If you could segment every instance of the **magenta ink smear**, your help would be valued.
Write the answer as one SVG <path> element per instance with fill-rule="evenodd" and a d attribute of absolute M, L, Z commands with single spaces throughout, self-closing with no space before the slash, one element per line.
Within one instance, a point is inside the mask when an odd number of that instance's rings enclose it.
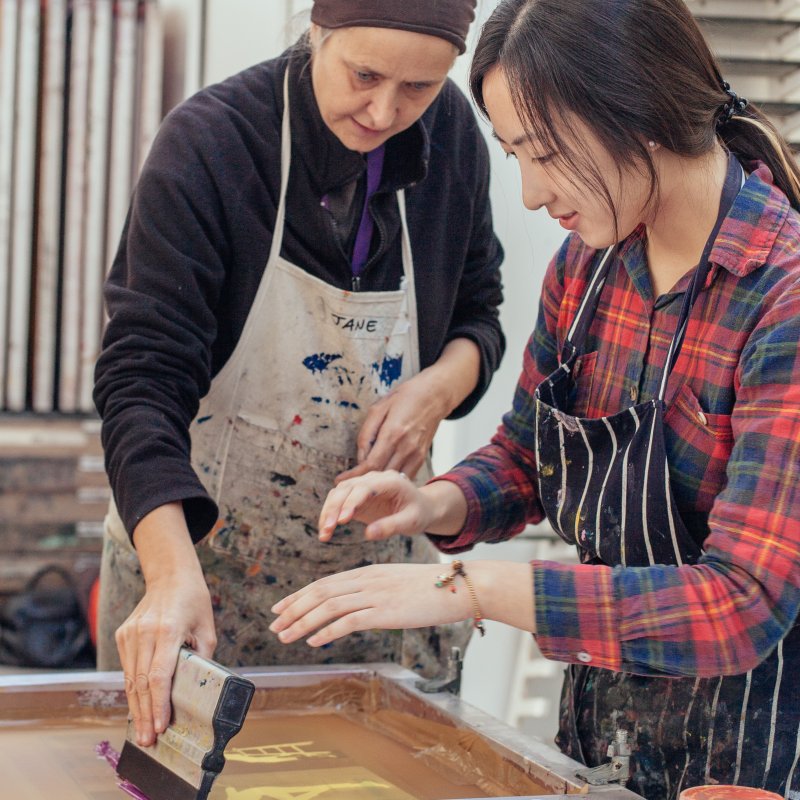
<path fill-rule="evenodd" d="M 95 751 L 99 757 L 104 758 L 112 768 L 116 771 L 119 762 L 120 754 L 111 745 L 108 741 L 102 741 L 95 747 Z M 117 784 L 121 790 L 137 800 L 150 800 L 138 788 L 128 781 L 117 777 Z"/>

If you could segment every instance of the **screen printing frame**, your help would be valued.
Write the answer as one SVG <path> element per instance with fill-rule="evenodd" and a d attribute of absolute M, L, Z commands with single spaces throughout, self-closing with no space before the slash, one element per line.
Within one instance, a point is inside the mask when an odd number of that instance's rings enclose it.
<path fill-rule="evenodd" d="M 640 796 L 617 785 L 591 786 L 575 775 L 582 765 L 541 741 L 527 736 L 448 692 L 424 693 L 418 688 L 419 676 L 395 664 L 343 665 L 241 668 L 238 673 L 254 682 L 256 690 L 252 709 L 258 709 L 258 698 L 272 692 L 322 688 L 327 684 L 349 680 L 376 681 L 380 691 L 389 692 L 395 707 L 436 722 L 473 731 L 501 758 L 520 766 L 539 784 L 553 794 L 516 796 L 516 800 L 567 800 L 578 795 L 601 800 L 643 800 Z M 85 717 L 93 712 L 102 716 L 125 713 L 126 705 L 122 672 L 76 672 L 38 673 L 0 676 L 0 725 L 17 720 L 37 718 L 33 712 L 46 710 L 46 720 L 61 717 Z"/>

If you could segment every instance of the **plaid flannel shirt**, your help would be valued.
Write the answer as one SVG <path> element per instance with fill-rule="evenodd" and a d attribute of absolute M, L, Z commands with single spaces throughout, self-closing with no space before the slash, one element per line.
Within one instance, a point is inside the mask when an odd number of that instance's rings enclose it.
<path fill-rule="evenodd" d="M 670 377 L 666 397 L 665 438 L 673 492 L 685 523 L 694 534 L 701 525 L 705 553 L 697 565 L 632 567 L 533 562 L 537 642 L 545 657 L 647 675 L 706 676 L 743 673 L 760 663 L 794 624 L 800 603 L 800 220 L 764 165 L 756 164 L 727 216 L 711 254 L 711 272 L 693 310 L 680 356 Z M 457 538 L 431 537 L 444 552 L 460 552 L 478 542 L 501 542 L 544 516 L 537 495 L 534 437 L 533 395 L 537 385 L 557 367 L 563 342 L 598 256 L 572 234 L 550 264 L 544 282 L 537 325 L 529 341 L 512 408 L 490 443 L 440 478 L 456 482 L 467 498 L 469 517 Z M 626 240 L 608 279 L 586 343 L 575 388 L 573 415 L 592 418 L 610 415 L 656 396 L 689 274 L 668 293 L 654 299 L 647 269 L 645 230 L 640 227 Z"/>

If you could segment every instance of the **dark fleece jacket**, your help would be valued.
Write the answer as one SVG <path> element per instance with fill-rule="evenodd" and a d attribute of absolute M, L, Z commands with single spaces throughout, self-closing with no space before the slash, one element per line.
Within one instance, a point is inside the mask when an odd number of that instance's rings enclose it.
<path fill-rule="evenodd" d="M 362 177 L 365 167 L 364 157 L 345 148 L 322 121 L 313 93 L 307 52 L 298 47 L 201 91 L 171 112 L 162 125 L 135 190 L 122 239 L 105 290 L 109 321 L 96 371 L 95 403 L 103 419 L 102 435 L 109 478 L 125 527 L 131 533 L 143 516 L 164 503 L 182 500 L 193 538 L 202 538 L 216 519 L 217 510 L 191 467 L 188 428 L 211 381 L 232 353 L 242 331 L 268 258 L 279 198 L 284 74 L 289 67 L 292 138 L 292 155 L 282 256 L 340 289 L 351 287 L 351 265 L 322 197 Z M 382 184 L 369 205 L 376 225 L 372 249 L 361 280 L 361 290 L 395 290 L 402 275 L 400 222 L 395 190 L 404 187 L 415 269 L 422 368 L 435 362 L 448 342 L 461 336 L 473 340 L 481 351 L 479 386 L 451 416 L 465 415 L 483 395 L 502 357 L 504 342 L 498 319 L 502 249 L 492 229 L 487 148 L 467 101 L 450 80 L 420 121 L 387 142 Z"/>

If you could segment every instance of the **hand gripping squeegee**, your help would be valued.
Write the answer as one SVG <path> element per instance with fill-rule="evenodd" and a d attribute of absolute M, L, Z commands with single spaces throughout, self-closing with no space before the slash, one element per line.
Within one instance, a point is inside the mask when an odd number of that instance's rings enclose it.
<path fill-rule="evenodd" d="M 224 750 L 228 742 L 242 728 L 255 688 L 253 683 L 184 647 L 180 651 L 171 691 L 172 717 L 169 725 L 152 746 L 143 748 L 135 744 L 135 729 L 132 721 L 128 722 L 126 738 L 117 768 L 118 775 L 134 785 L 151 800 L 206 800 L 213 783 L 225 765 Z"/>

